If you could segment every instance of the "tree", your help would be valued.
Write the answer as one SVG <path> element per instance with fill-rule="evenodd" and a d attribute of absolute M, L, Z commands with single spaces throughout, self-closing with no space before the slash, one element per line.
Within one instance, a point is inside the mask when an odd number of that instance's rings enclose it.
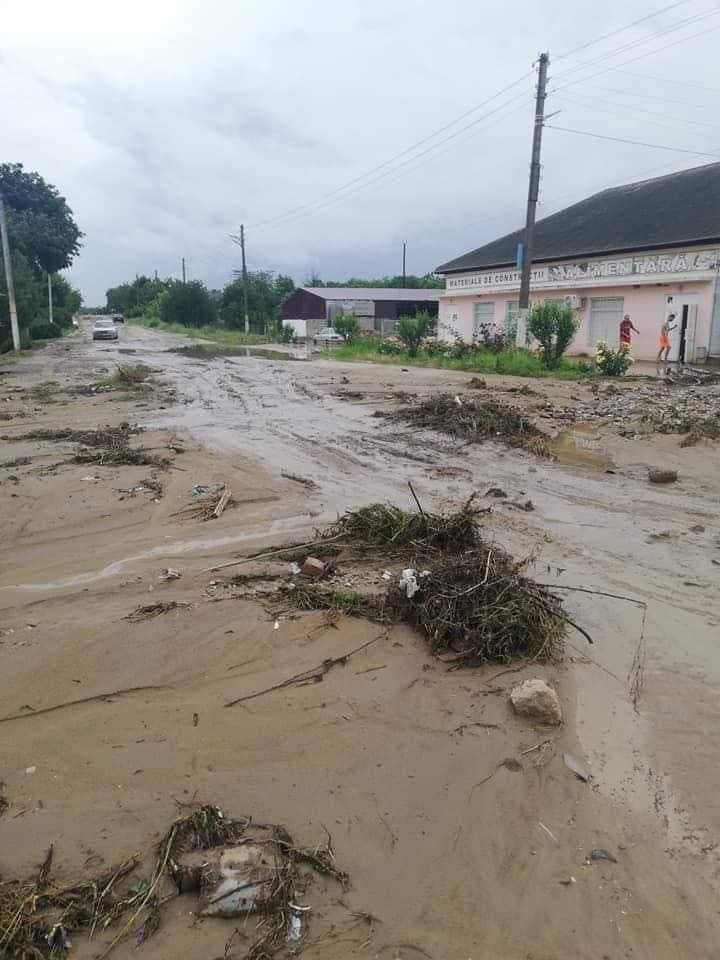
<path fill-rule="evenodd" d="M 55 323 L 62 328 L 69 328 L 72 324 L 72 316 L 79 311 L 82 301 L 81 293 L 72 286 L 61 274 L 54 274 L 51 279 L 53 295 L 53 318 Z"/>
<path fill-rule="evenodd" d="M 248 311 L 251 328 L 258 332 L 264 332 L 267 327 L 278 325 L 281 304 L 293 291 L 296 285 L 290 276 L 276 275 L 269 271 L 248 271 Z M 219 316 L 228 327 L 244 328 L 244 315 L 243 284 L 240 278 L 224 287 L 219 308 Z"/>
<path fill-rule="evenodd" d="M 541 345 L 541 358 L 544 365 L 549 369 L 556 368 L 559 364 L 565 351 L 574 337 L 579 325 L 579 321 L 574 310 L 569 305 L 546 302 L 531 309 L 528 319 L 528 328 L 531 334 Z"/>
<path fill-rule="evenodd" d="M 145 315 L 150 304 L 164 291 L 172 284 L 171 280 L 162 281 L 142 275 L 137 277 L 134 281 L 125 283 L 107 290 L 106 295 L 108 310 L 112 313 L 121 313 L 129 318 Z"/>
<path fill-rule="evenodd" d="M 392 277 L 372 278 L 358 278 L 352 277 L 347 280 L 327 281 L 323 282 L 317 277 L 313 277 L 314 283 L 305 282 L 305 286 L 346 287 L 392 288 L 419 289 L 444 289 L 444 280 L 431 273 L 420 276 L 406 275 L 404 282 L 401 274 Z"/>
<path fill-rule="evenodd" d="M 53 185 L 49 184 L 36 172 L 26 172 L 20 163 L 5 163 L 0 165 L 0 192 L 5 200 L 11 249 L 24 255 L 31 267 L 52 273 L 68 268 L 79 251 L 82 234 L 65 199 Z"/>
<path fill-rule="evenodd" d="M 397 325 L 397 334 L 405 345 L 410 356 L 415 357 L 424 338 L 429 335 L 434 323 L 435 318 L 425 311 L 420 311 L 414 316 L 404 316 L 399 319 Z"/>
<path fill-rule="evenodd" d="M 210 324 L 215 320 L 215 309 L 208 291 L 204 284 L 199 281 L 191 281 L 186 283 L 178 282 L 173 283 L 170 287 L 160 298 L 160 315 L 163 322 L 179 324 L 198 327 Z"/>
<path fill-rule="evenodd" d="M 357 337 L 360 329 L 358 319 L 351 313 L 340 313 L 333 319 L 333 327 L 339 333 L 344 335 L 347 341 L 351 341 Z"/>

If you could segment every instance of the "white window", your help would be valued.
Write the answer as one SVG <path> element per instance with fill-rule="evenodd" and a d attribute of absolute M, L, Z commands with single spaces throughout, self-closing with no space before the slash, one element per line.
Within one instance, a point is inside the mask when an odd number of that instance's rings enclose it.
<path fill-rule="evenodd" d="M 494 318 L 495 310 L 495 302 L 478 302 L 474 304 L 473 313 L 473 341 L 483 340 L 485 335 L 493 335 L 495 328 Z"/>
<path fill-rule="evenodd" d="M 624 298 L 620 297 L 613 298 L 592 298 L 590 309 L 589 345 L 593 347 L 601 340 L 615 347 L 619 341 L 619 326 L 624 314 Z"/>

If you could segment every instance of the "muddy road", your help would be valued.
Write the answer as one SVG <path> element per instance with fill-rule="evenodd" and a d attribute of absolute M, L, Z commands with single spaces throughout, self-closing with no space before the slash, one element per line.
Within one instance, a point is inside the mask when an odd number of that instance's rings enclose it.
<path fill-rule="evenodd" d="M 0 874 L 24 874 L 55 844 L 58 869 L 69 876 L 115 862 L 154 838 L 191 797 L 283 824 L 310 845 L 331 832 L 336 856 L 353 880 L 349 893 L 319 885 L 304 956 L 402 958 L 713 957 L 718 936 L 720 680 L 720 443 L 681 448 L 676 435 L 622 436 L 621 425 L 584 423 L 572 430 L 552 413 L 593 402 L 589 385 L 528 382 L 488 377 L 487 392 L 520 405 L 558 438 L 555 463 L 495 444 L 469 445 L 373 415 L 398 408 L 404 396 L 468 390 L 469 374 L 287 358 L 282 353 L 201 358 L 178 351 L 178 337 L 128 325 L 117 344 L 91 343 L 86 332 L 40 351 L 0 375 L 2 536 L 0 575 L 0 714 L 19 718 L 0 722 L 1 792 L 10 805 L 0 817 Z M 537 580 L 633 597 L 645 604 L 568 591 L 567 610 L 596 641 L 572 633 L 563 664 L 532 666 L 493 681 L 496 670 L 448 673 L 411 631 L 397 627 L 320 684 L 279 692 L 227 711 L 223 704 L 378 636 L 378 627 L 355 619 L 330 627 L 320 614 L 276 616 L 249 595 L 224 589 L 212 567 L 264 547 L 307 538 L 346 509 L 381 500 L 410 508 L 408 480 L 429 509 L 456 506 L 471 495 L 499 486 L 507 498 L 490 498 L 485 531 L 518 557 L 531 555 Z M 172 461 L 170 468 L 73 464 L 73 444 L 17 439 L 31 428 L 92 428 L 125 420 L 147 427 L 142 445 Z M 182 897 L 141 953 L 153 959 L 181 953 L 192 960 L 222 955 L 228 932 L 223 921 L 194 922 Z M 567 720 L 560 731 L 535 730 L 509 713 L 506 693 L 517 680 L 537 674 L 558 686 Z M 211 522 L 188 518 L 193 486 L 229 485 L 237 506 Z M 155 369 L 151 391 L 79 391 L 130 362 Z M 161 601 L 185 604 L 140 624 L 124 619 L 139 606 Z M 565 749 L 583 758 L 594 775 L 590 786 L 575 779 L 562 764 Z M 663 487 L 647 483 L 651 465 L 679 469 L 680 482 Z M 585 864 L 587 852 L 596 846 L 615 850 L 619 864 Z M 182 572 L 179 581 L 158 580 L 166 566 Z M 81 941 L 72 953 L 92 957 L 98 949 Z M 139 955 L 131 945 L 119 945 L 116 956 Z"/>

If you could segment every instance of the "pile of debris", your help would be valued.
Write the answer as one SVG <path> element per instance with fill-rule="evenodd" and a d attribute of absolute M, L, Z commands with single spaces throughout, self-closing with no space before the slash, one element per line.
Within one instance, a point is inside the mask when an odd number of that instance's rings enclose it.
<path fill-rule="evenodd" d="M 236 503 L 229 488 L 225 483 L 201 483 L 193 485 L 191 492 L 192 500 L 172 515 L 181 520 L 199 520 L 206 521 L 219 518 L 225 510 L 235 507 Z"/>
<path fill-rule="evenodd" d="M 98 955 L 103 960 L 117 945 L 132 933 L 136 947 L 149 938 L 160 926 L 164 904 L 182 893 L 197 892 L 200 916 L 234 918 L 255 915 L 255 922 L 234 931 L 224 954 L 230 957 L 230 945 L 244 938 L 245 960 L 269 960 L 284 946 L 293 945 L 296 952 L 305 936 L 309 908 L 298 905 L 305 882 L 299 868 L 305 865 L 347 887 L 349 877 L 336 866 L 330 845 L 299 849 L 283 826 L 252 823 L 251 818 L 229 819 L 216 806 L 203 805 L 173 822 L 155 850 L 149 875 L 141 879 L 142 859 L 135 857 L 101 875 L 67 885 L 52 883 L 52 846 L 35 878 L 0 880 L 0 955 L 15 960 L 41 960 L 60 957 L 71 947 L 71 935 L 82 932 L 91 936 L 118 926 L 117 933 Z"/>
<path fill-rule="evenodd" d="M 542 456 L 551 456 L 548 436 L 534 424 L 523 411 L 502 401 L 440 394 L 388 413 L 379 415 L 406 422 L 416 427 L 438 431 L 469 442 L 479 442 L 495 440 L 516 448 L 520 447 Z"/>
<path fill-rule="evenodd" d="M 480 664 L 490 662 L 506 663 L 519 658 L 550 659 L 559 653 L 567 621 L 559 598 L 524 574 L 527 561 L 515 561 L 503 548 L 482 538 L 478 525 L 479 510 L 471 498 L 457 513 L 433 514 L 422 510 L 410 513 L 392 505 L 376 504 L 348 512 L 322 534 L 316 545 L 321 559 L 324 544 L 331 544 L 337 555 L 329 565 L 320 560 L 315 579 L 299 575 L 280 592 L 298 608 L 332 610 L 389 623 L 405 622 L 425 636 L 433 653 L 452 663 Z M 334 575 L 336 568 L 348 563 L 378 569 L 394 564 L 403 567 L 399 578 L 384 577 L 384 592 L 360 592 L 346 587 Z"/>
<path fill-rule="evenodd" d="M 33 440 L 78 443 L 80 448 L 73 458 L 74 463 L 104 465 L 150 465 L 164 469 L 171 464 L 169 460 L 152 453 L 143 447 L 134 448 L 129 445 L 131 437 L 142 433 L 144 428 L 124 421 L 118 425 L 86 430 L 77 430 L 72 428 L 38 429 L 11 439 L 20 441 Z"/>

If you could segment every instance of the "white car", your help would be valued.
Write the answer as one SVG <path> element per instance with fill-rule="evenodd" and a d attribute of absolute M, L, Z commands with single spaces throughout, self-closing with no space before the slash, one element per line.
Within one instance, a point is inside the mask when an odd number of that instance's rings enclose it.
<path fill-rule="evenodd" d="M 112 318 L 99 318 L 94 322 L 92 330 L 92 340 L 107 339 L 118 340 L 118 331 Z"/>
<path fill-rule="evenodd" d="M 332 327 L 327 327 L 320 330 L 313 338 L 313 344 L 316 346 L 323 343 L 327 344 L 336 343 L 343 343 L 346 338 Z"/>

